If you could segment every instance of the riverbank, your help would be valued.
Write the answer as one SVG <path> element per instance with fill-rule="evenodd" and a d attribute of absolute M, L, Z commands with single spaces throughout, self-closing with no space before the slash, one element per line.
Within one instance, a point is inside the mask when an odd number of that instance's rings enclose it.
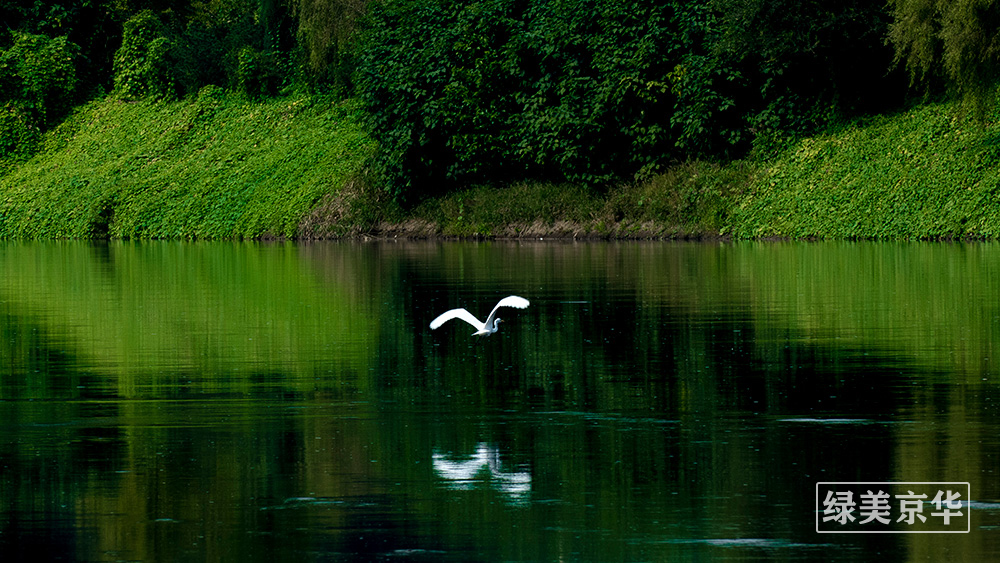
<path fill-rule="evenodd" d="M 353 184 L 340 196 L 326 198 L 301 224 L 300 238 L 317 239 L 345 236 L 383 238 L 405 237 L 428 238 L 583 238 L 626 239 L 724 238 L 730 210 L 739 193 L 744 192 L 756 169 L 747 164 L 735 163 L 726 166 L 705 162 L 688 162 L 648 180 L 604 190 L 568 184 L 520 183 L 504 187 L 474 186 L 425 201 L 406 211 L 392 203 L 362 192 Z"/>
<path fill-rule="evenodd" d="M 531 183 L 502 187 L 472 186 L 403 210 L 365 179 L 364 163 L 376 146 L 365 131 L 357 105 L 322 97 L 293 97 L 252 101 L 208 87 L 196 98 L 171 103 L 123 102 L 108 97 L 80 107 L 59 126 L 45 134 L 39 152 L 28 162 L 4 162 L 0 179 L 0 237 L 23 239 L 101 238 L 148 239 L 216 239 L 386 237 L 760 238 L 903 239 L 944 238 L 1000 238 L 1000 132 L 992 122 L 980 123 L 951 103 L 926 104 L 896 115 L 871 118 L 795 144 L 770 158 L 720 164 L 696 161 L 679 164 L 659 175 L 607 189 Z"/>

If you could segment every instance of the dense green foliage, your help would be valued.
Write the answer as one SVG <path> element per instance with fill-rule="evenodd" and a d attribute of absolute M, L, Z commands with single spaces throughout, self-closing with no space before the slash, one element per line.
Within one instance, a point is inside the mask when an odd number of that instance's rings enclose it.
<path fill-rule="evenodd" d="M 994 0 L 892 0 L 894 19 L 888 36 L 896 48 L 897 60 L 904 63 L 913 81 L 922 83 L 931 88 L 942 79 L 954 87 L 981 112 L 994 102 L 995 89 L 1000 80 L 1000 3 Z"/>
<path fill-rule="evenodd" d="M 289 0 L 297 23 L 296 34 L 299 45 L 297 52 L 300 58 L 300 70 L 307 79 L 307 84 L 316 89 L 349 93 L 352 88 L 356 51 L 354 43 L 354 33 L 359 20 L 365 13 L 370 0 Z"/>
<path fill-rule="evenodd" d="M 331 4 L 352 9 L 333 9 L 326 3 L 303 1 L 293 4 L 278 0 L 220 0 L 171 2 L 164 0 L 59 0 L 55 2 L 0 0 L 0 103 L 1 107 L 0 161 L 13 157 L 22 159 L 31 154 L 40 133 L 64 116 L 72 106 L 112 90 L 122 99 L 173 99 L 197 95 L 204 86 L 215 85 L 256 97 L 281 95 L 291 89 L 347 92 L 350 81 L 348 50 L 355 22 L 364 10 L 365 0 L 345 0 Z"/>
<path fill-rule="evenodd" d="M 0 178 L 0 238 L 245 238 L 297 236 L 300 222 L 324 195 L 338 192 L 360 170 L 371 149 L 354 106 L 319 97 L 276 98 L 262 104 L 223 94 L 217 87 L 206 87 L 196 99 L 170 103 L 123 103 L 112 98 L 85 106 L 42 138 L 43 147 L 35 158 Z"/>
<path fill-rule="evenodd" d="M 64 37 L 51 39 L 43 35 L 15 33 L 13 45 L 0 53 L 0 101 L 3 105 L 0 114 L 0 160 L 8 158 L 23 159 L 33 151 L 41 130 L 57 118 L 62 116 L 71 106 L 77 83 L 74 61 L 78 48 Z"/>
<path fill-rule="evenodd" d="M 168 12 L 157 14 L 149 10 L 140 11 L 125 22 L 122 43 L 114 58 L 114 85 L 116 94 L 127 99 L 147 97 L 170 99 L 196 93 L 205 85 L 214 85 L 238 91 L 253 96 L 276 95 L 291 78 L 288 51 L 282 49 L 281 33 L 272 26 L 283 17 L 272 5 L 248 0 L 228 2 L 193 6 L 193 14 L 184 15 Z"/>
<path fill-rule="evenodd" d="M 487 2 L 388 2 L 380 6 L 369 25 L 368 46 L 361 63 L 361 96 L 372 112 L 374 130 L 384 149 L 379 164 L 397 192 L 418 183 L 422 192 L 446 182 L 457 183 L 472 179 L 538 177 L 594 183 L 623 176 L 627 171 L 665 159 L 670 153 L 661 104 L 668 102 L 663 78 L 672 66 L 671 52 L 676 42 L 666 29 L 670 13 L 661 7 L 639 6 L 622 10 L 620 2 L 520 2 L 503 0 Z"/>
<path fill-rule="evenodd" d="M 375 166 L 395 193 L 405 195 L 473 181 L 505 181 L 531 178 L 605 185 L 662 170 L 670 163 L 691 158 L 741 155 L 759 135 L 772 147 L 775 140 L 808 133 L 839 118 L 885 106 L 886 94 L 902 102 L 900 81 L 886 75 L 893 54 L 882 43 L 889 17 L 881 6 L 859 1 L 843 11 L 841 2 L 741 2 L 721 0 L 651 2 L 506 0 L 470 1 L 388 0 L 375 6 L 368 21 L 359 68 L 359 95 L 372 115 L 372 130 L 383 147 Z"/>
<path fill-rule="evenodd" d="M 695 161 L 677 165 L 640 183 L 624 183 L 607 191 L 566 184 L 519 182 L 503 188 L 481 185 L 432 198 L 403 213 L 377 199 L 379 191 L 365 189 L 363 164 L 374 148 L 364 131 L 359 107 L 313 96 L 279 98 L 255 103 L 208 86 L 198 98 L 171 103 L 96 101 L 76 111 L 61 125 L 41 136 L 39 154 L 0 178 L 0 238 L 178 238 L 327 237 L 363 232 L 377 235 L 655 237 L 732 235 L 737 238 L 786 237 L 917 239 L 921 238 L 1000 237 L 1000 180 L 992 163 L 999 159 L 996 126 L 985 127 L 953 103 L 922 105 L 894 116 L 873 118 L 796 142 L 774 159 L 717 164 Z"/>
<path fill-rule="evenodd" d="M 975 203 L 936 180 L 899 167 L 874 154 L 837 153 L 846 176 L 820 179 L 788 156 L 852 130 L 909 138 L 907 131 L 851 123 L 906 106 L 906 73 L 933 91 L 947 83 L 976 100 L 979 118 L 987 116 L 1000 75 L 1000 9 L 994 1 L 895 0 L 888 5 L 857 0 L 693 0 L 196 0 L 59 0 L 55 2 L 0 0 L 0 185 L 4 204 L 0 235 L 29 237 L 80 236 L 160 237 L 335 236 L 359 227 L 331 228 L 355 205 L 367 226 L 377 221 L 389 198 L 418 205 L 432 195 L 446 196 L 420 209 L 440 231 L 452 234 L 516 234 L 524 224 L 576 223 L 573 233 L 690 233 L 724 231 L 795 236 L 944 236 L 993 232 L 969 216 Z M 939 225 L 917 221 L 898 228 L 863 220 L 850 228 L 832 229 L 802 218 L 789 222 L 787 187 L 800 202 L 853 216 L 864 208 L 845 209 L 812 191 L 825 182 L 854 180 L 860 169 L 875 175 L 862 192 L 897 174 L 925 183 L 916 192 L 889 188 L 869 196 L 884 203 L 887 194 L 919 198 L 921 215 L 932 216 L 934 201 L 963 216 L 938 213 Z M 294 158 L 272 151 L 247 160 L 201 161 L 207 151 L 254 152 L 243 146 L 260 130 L 224 133 L 253 116 L 275 111 L 290 99 L 301 101 L 283 126 L 316 127 L 287 146 Z M 982 151 L 954 155 L 958 175 L 981 173 L 966 157 L 994 158 L 986 137 L 975 138 Z M 775 191 L 757 184 L 748 203 L 739 199 L 759 166 L 767 170 Z M 280 180 L 279 172 L 309 179 L 322 158 L 333 181 Z M 948 105 L 925 109 L 933 117 L 911 126 L 937 131 Z M 106 137 L 83 154 L 72 134 L 97 135 L 97 122 Z M 873 138 L 868 145 L 894 155 L 896 139 Z M 221 199 L 215 211 L 205 202 L 177 207 L 187 196 Z M 905 149 L 951 154 L 954 148 L 928 144 Z M 496 227 L 502 215 L 520 226 L 511 230 Z M 218 168 L 236 184 L 205 176 Z M 556 202 L 546 207 L 531 186 Z M 965 183 L 990 183 L 985 176 L 970 176 Z M 571 214 L 563 206 L 574 199 L 581 208 Z M 885 123 L 915 123 L 905 116 Z"/>
<path fill-rule="evenodd" d="M 864 0 L 818 0 L 807 2 L 796 0 L 716 0 L 712 3 L 721 13 L 716 51 L 719 57 L 739 67 L 746 89 L 738 94 L 737 103 L 750 107 L 742 110 L 748 127 L 744 133 L 751 135 L 758 151 L 773 150 L 775 142 L 807 135 L 849 118 L 899 107 L 904 98 L 901 75 L 893 70 L 891 49 L 884 44 L 890 17 L 883 3 Z"/>
<path fill-rule="evenodd" d="M 10 48 L 20 34 L 39 35 L 52 39 L 63 38 L 79 48 L 72 60 L 83 93 L 88 94 L 101 91 L 110 77 L 112 57 L 120 42 L 122 23 L 129 13 L 134 13 L 142 9 L 132 4 L 144 3 L 124 0 L 0 0 L 0 49 Z"/>
<path fill-rule="evenodd" d="M 171 72 L 168 54 L 171 48 L 171 41 L 164 36 L 165 32 L 164 26 L 152 12 L 144 11 L 125 22 L 122 46 L 116 51 L 114 65 L 115 93 L 125 99 L 140 99 L 148 96 L 156 99 L 173 97 L 176 87 L 175 80 Z"/>

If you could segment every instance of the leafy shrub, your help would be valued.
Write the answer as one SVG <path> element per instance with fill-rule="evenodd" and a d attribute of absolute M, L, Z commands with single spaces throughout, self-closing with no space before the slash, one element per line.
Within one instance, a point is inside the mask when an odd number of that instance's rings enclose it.
<path fill-rule="evenodd" d="M 75 46 L 74 62 L 76 82 L 74 91 L 85 96 L 99 93 L 110 77 L 112 54 L 120 42 L 121 25 L 124 18 L 120 14 L 132 0 L 119 1 L 99 0 L 66 0 L 50 1 L 28 0 L 0 0 L 0 49 L 10 47 L 18 34 L 32 34 L 52 38 L 63 37 Z M 5 92 L 0 91 L 0 97 L 6 98 Z"/>
<path fill-rule="evenodd" d="M 40 138 L 40 130 L 31 117 L 31 113 L 25 107 L 14 102 L 7 102 L 0 110 L 0 160 L 19 160 L 31 156 Z"/>
<path fill-rule="evenodd" d="M 749 0 L 644 1 L 588 0 L 388 0 L 373 6 L 365 25 L 357 77 L 358 93 L 371 115 L 371 126 L 383 147 L 373 166 L 397 196 L 414 198 L 451 185 L 486 181 L 500 183 L 527 178 L 598 185 L 651 177 L 671 163 L 692 158 L 740 157 L 760 135 L 759 152 L 770 152 L 788 137 L 800 137 L 851 115 L 884 108 L 887 100 L 902 101 L 903 83 L 886 75 L 892 53 L 883 43 L 889 20 L 886 6 L 852 0 L 843 11 L 835 0 L 810 2 Z"/>
<path fill-rule="evenodd" d="M 45 36 L 18 32 L 12 32 L 13 43 L 7 50 L 0 50 L 0 145 L 0 159 L 7 161 L 24 160 L 32 155 L 41 137 L 42 130 L 55 120 L 68 112 L 75 98 L 77 82 L 75 64 L 80 49 L 65 37 L 50 38 Z"/>
<path fill-rule="evenodd" d="M 173 46 L 170 54 L 173 75 L 176 79 L 178 90 L 183 95 L 198 93 L 204 86 L 211 85 L 223 87 L 229 86 L 229 77 L 232 73 L 233 57 L 227 56 L 228 42 L 225 29 L 220 27 L 217 23 L 195 20 L 183 25 L 179 23 L 170 26 Z M 218 18 L 226 22 L 228 18 Z"/>
<path fill-rule="evenodd" d="M 114 88 L 117 95 L 125 99 L 139 99 L 144 97 L 161 98 L 172 98 L 176 96 L 176 79 L 173 73 L 170 57 L 172 42 L 167 36 L 167 30 L 159 18 L 151 11 L 145 10 L 125 21 L 122 44 L 114 56 Z"/>
<path fill-rule="evenodd" d="M 296 34 L 297 45 L 292 58 L 299 67 L 299 78 L 306 85 L 318 91 L 350 92 L 353 86 L 352 78 L 355 62 L 354 38 L 359 19 L 366 11 L 370 0 L 289 0 L 288 4 L 297 23 Z"/>
<path fill-rule="evenodd" d="M 891 18 L 885 3 L 862 0 L 816 0 L 809 2 L 794 0 L 713 0 L 718 14 L 712 41 L 715 58 L 741 69 L 742 90 L 736 94 L 745 116 L 747 138 L 758 137 L 755 148 L 759 153 L 770 154 L 789 140 L 811 134 L 844 119 L 893 107 L 904 99 L 906 83 L 902 74 L 889 72 L 892 65 L 892 49 L 884 44 Z"/>
<path fill-rule="evenodd" d="M 414 196 L 414 188 L 425 193 L 449 185 L 483 179 L 502 181 L 529 177 L 601 185 L 670 159 L 674 141 L 668 115 L 677 98 L 666 87 L 667 75 L 679 61 L 677 29 L 673 25 L 672 5 L 648 2 L 623 4 L 617 0 L 551 1 L 496 0 L 475 2 L 460 1 L 390 0 L 375 6 L 368 21 L 358 72 L 359 95 L 371 114 L 371 125 L 383 148 L 374 165 L 397 196 Z"/>
<path fill-rule="evenodd" d="M 116 94 L 125 99 L 170 99 L 197 94 L 204 86 L 213 85 L 231 88 L 254 97 L 277 94 L 288 80 L 288 45 L 282 44 L 279 22 L 283 21 L 280 2 L 257 2 L 249 0 L 236 0 L 229 2 L 196 3 L 185 13 L 166 11 L 158 15 L 148 10 L 138 13 L 125 23 L 122 45 L 115 55 L 114 73 Z"/>
<path fill-rule="evenodd" d="M 947 2 L 940 0 L 889 0 L 894 17 L 887 37 L 895 49 L 895 62 L 904 65 L 914 83 L 920 82 L 929 89 L 942 78 L 962 95 L 966 102 L 971 102 L 979 118 L 985 118 L 987 112 L 996 102 L 996 88 L 1000 81 L 1000 6 L 995 2 Z"/>
<path fill-rule="evenodd" d="M 679 100 L 675 92 L 667 88 L 668 76 L 681 59 L 683 40 L 676 20 L 677 3 L 640 2 L 624 4 L 610 0 L 574 1 L 562 0 L 555 2 L 534 2 L 523 12 L 523 32 L 514 38 L 510 68 L 519 87 L 515 90 L 512 118 L 515 125 L 515 154 L 547 179 L 595 184 L 607 184 L 668 161 L 674 152 L 675 137 L 669 118 Z"/>
<path fill-rule="evenodd" d="M 621 186 L 609 193 L 607 207 L 612 220 L 638 223 L 659 221 L 669 225 L 681 227 L 689 233 L 714 234 L 724 231 L 729 223 L 730 211 L 746 187 L 753 174 L 752 168 L 739 161 L 726 166 L 702 161 L 689 161 L 672 166 L 664 172 L 639 183 Z"/>
<path fill-rule="evenodd" d="M 74 62 L 80 50 L 65 37 L 50 38 L 45 36 L 15 32 L 12 47 L 0 52 L 0 83 L 3 87 L 1 95 L 6 101 L 14 101 L 30 113 L 30 119 L 36 121 L 38 125 L 45 125 L 54 117 L 63 115 L 70 108 L 73 101 L 77 82 Z"/>
<path fill-rule="evenodd" d="M 285 76 L 283 58 L 281 53 L 273 51 L 265 52 L 249 46 L 242 46 L 236 53 L 236 79 L 237 88 L 252 97 L 277 94 L 281 87 Z"/>

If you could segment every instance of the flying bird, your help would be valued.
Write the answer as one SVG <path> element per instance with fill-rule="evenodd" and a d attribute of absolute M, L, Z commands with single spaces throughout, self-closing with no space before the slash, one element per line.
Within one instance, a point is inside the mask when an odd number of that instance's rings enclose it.
<path fill-rule="evenodd" d="M 501 319 L 496 317 L 496 313 L 500 307 L 510 307 L 522 309 L 527 308 L 530 302 L 527 299 L 517 296 L 511 295 L 500 300 L 490 313 L 485 322 L 481 322 L 464 308 L 459 308 L 450 310 L 436 317 L 430 324 L 430 328 L 433 330 L 438 328 L 446 322 L 452 319 L 457 318 L 462 319 L 477 329 L 477 332 L 473 333 L 474 336 L 488 336 L 497 332 Z"/>

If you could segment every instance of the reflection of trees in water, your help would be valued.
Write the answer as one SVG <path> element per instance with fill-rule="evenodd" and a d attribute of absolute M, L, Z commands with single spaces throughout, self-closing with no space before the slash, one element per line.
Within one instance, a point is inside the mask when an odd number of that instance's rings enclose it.
<path fill-rule="evenodd" d="M 975 268 L 950 263 L 966 254 L 926 258 L 924 245 L 909 274 L 892 265 L 905 248 L 877 261 L 849 246 L 451 245 L 106 245 L 113 267 L 85 253 L 90 247 L 68 244 L 41 253 L 17 244 L 4 248 L 5 279 L 0 281 L 0 399 L 5 426 L 0 455 L 6 466 L 0 504 L 10 516 L 0 532 L 0 560 L 6 544 L 26 554 L 23 538 L 44 530 L 97 538 L 79 551 L 92 560 L 113 551 L 135 559 L 167 558 L 190 548 L 175 539 L 211 532 L 237 557 L 279 549 L 315 549 L 340 542 L 355 551 L 374 546 L 372 518 L 387 525 L 379 541 L 424 521 L 447 548 L 465 549 L 474 523 L 477 548 L 500 559 L 550 559 L 562 549 L 584 550 L 576 524 L 595 517 L 608 533 L 588 537 L 618 560 L 621 538 L 651 538 L 650 550 L 662 549 L 664 537 L 713 538 L 718 529 L 758 534 L 757 521 L 793 540 L 811 537 L 814 483 L 826 474 L 871 479 L 971 481 L 976 498 L 997 498 L 993 480 L 1000 393 L 992 383 L 995 307 L 982 305 L 998 288 L 1000 260 Z M 490 340 L 473 342 L 463 330 L 432 334 L 426 323 L 454 300 L 487 309 L 507 291 L 529 295 L 533 304 Z M 285 539 L 311 527 L 314 544 L 288 546 Z M 978 360 L 975 381 L 968 382 L 962 358 Z M 524 523 L 506 533 L 512 505 Z M 636 551 L 633 558 L 671 558 L 665 553 Z"/>
<path fill-rule="evenodd" d="M 465 461 L 454 461 L 450 455 L 436 452 L 433 455 L 433 467 L 435 472 L 446 484 L 450 489 L 465 490 L 473 489 L 479 483 L 486 483 L 491 487 L 507 496 L 514 502 L 526 501 L 531 490 L 532 478 L 531 473 L 524 471 L 511 471 L 501 459 L 499 449 L 494 445 L 479 443 L 474 454 Z"/>

